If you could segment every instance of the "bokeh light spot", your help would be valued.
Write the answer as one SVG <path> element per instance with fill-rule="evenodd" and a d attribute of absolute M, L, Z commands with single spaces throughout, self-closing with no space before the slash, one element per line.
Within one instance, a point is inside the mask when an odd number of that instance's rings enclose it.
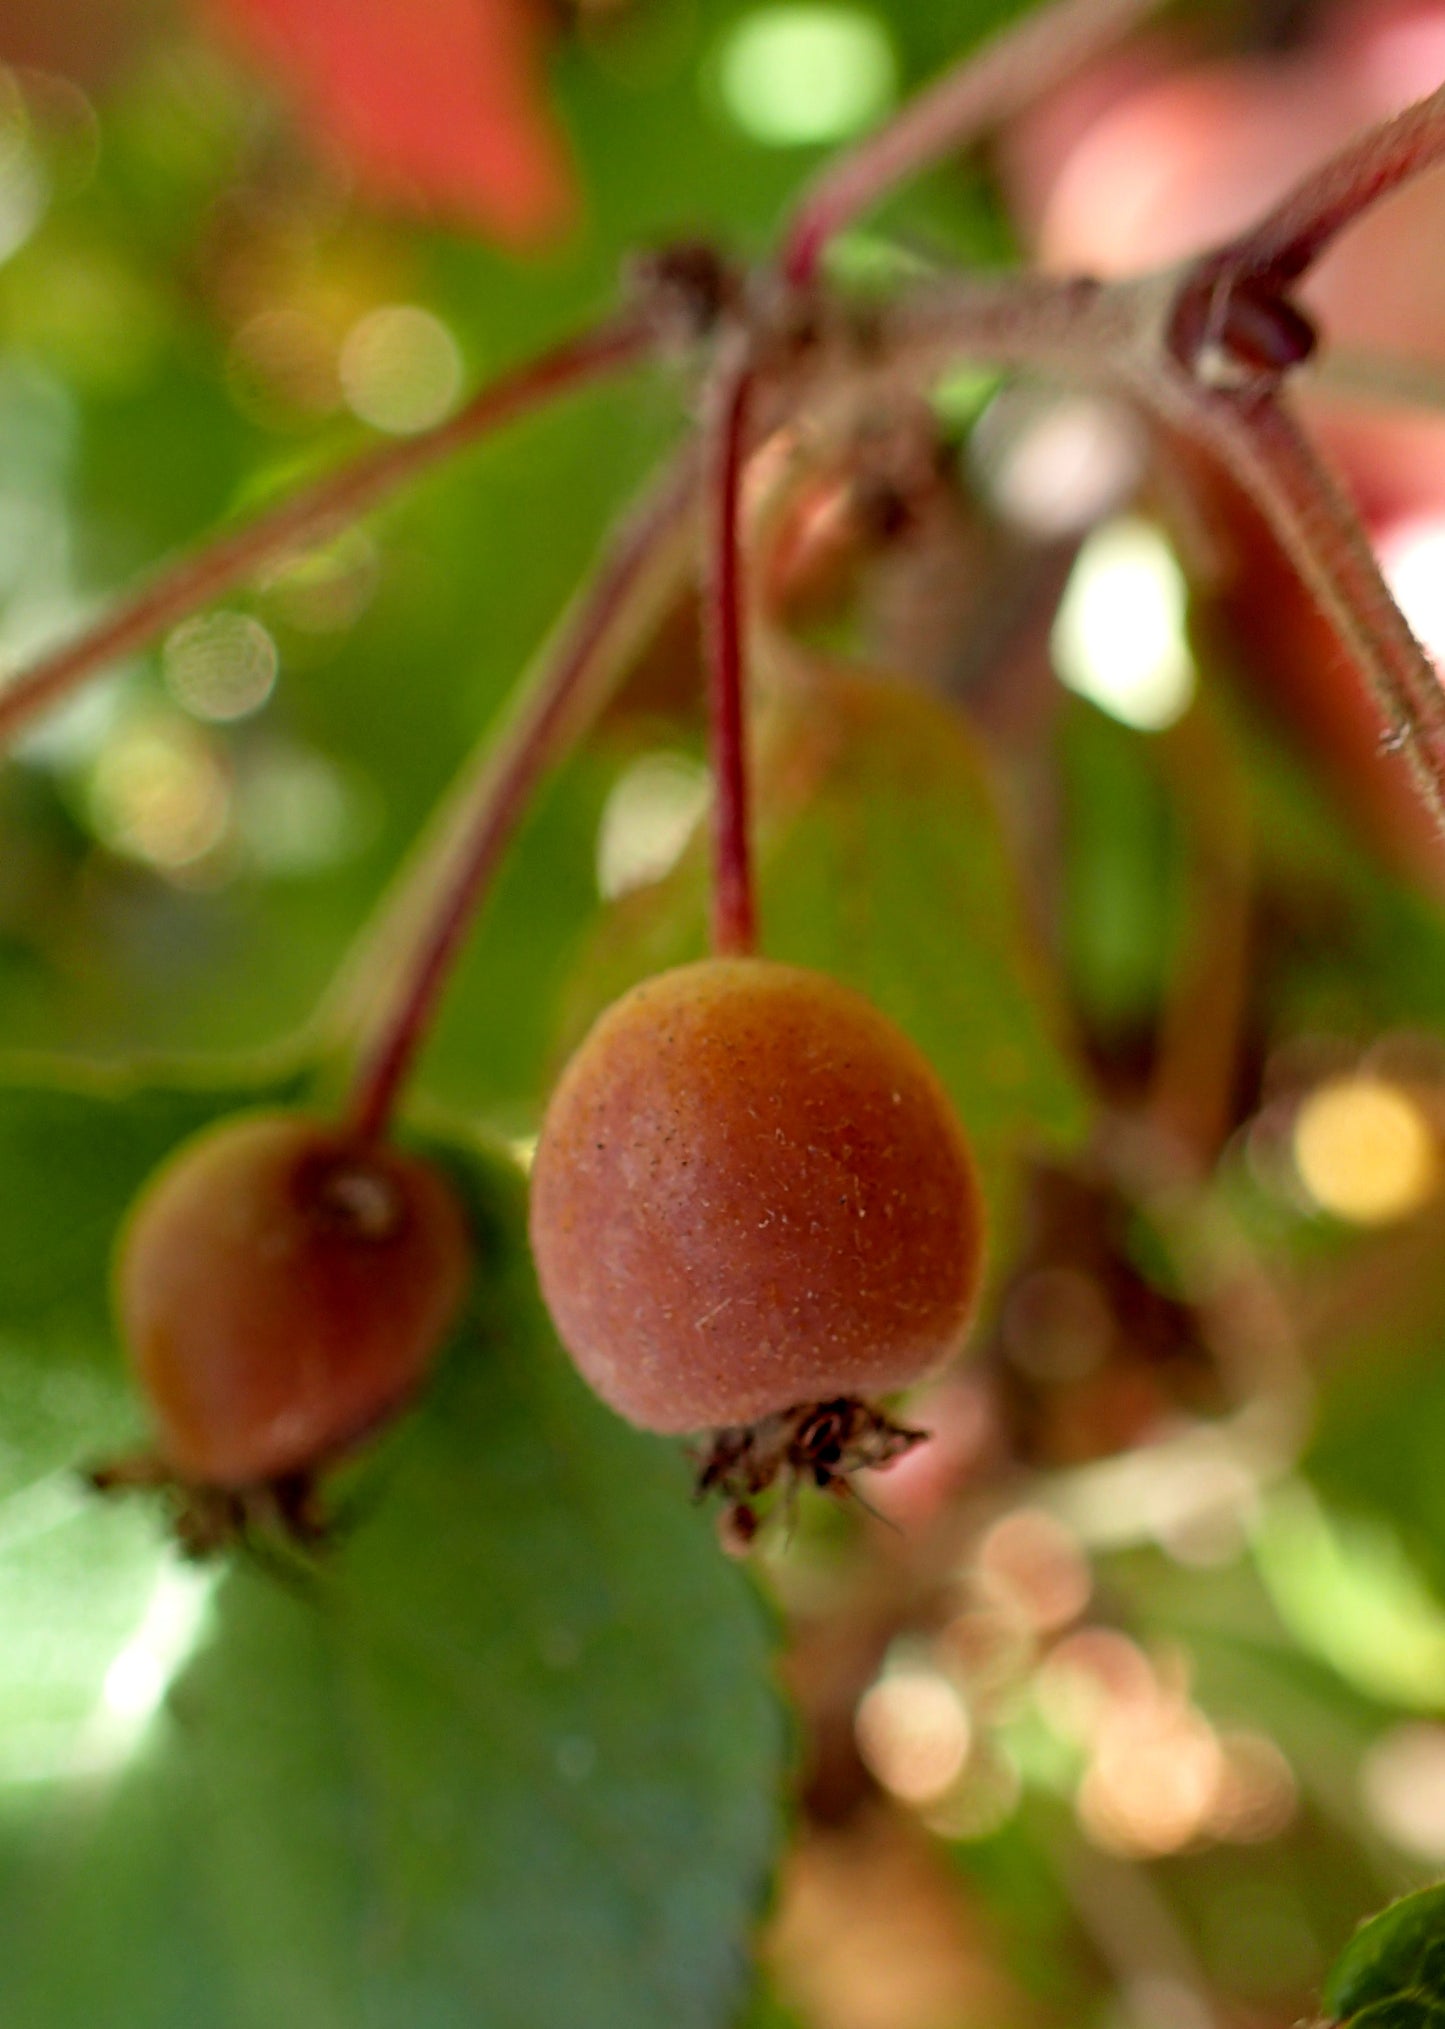
<path fill-rule="evenodd" d="M 1223 1734 L 1220 1742 L 1224 1758 L 1220 1782 L 1210 1815 L 1209 1830 L 1217 1838 L 1241 1844 L 1261 1843 L 1280 1835 L 1293 1821 L 1298 1805 L 1298 1793 L 1293 1771 L 1278 1745 L 1263 1733 L 1242 1730 Z"/>
<path fill-rule="evenodd" d="M 897 89 L 897 66 L 885 26 L 872 14 L 849 6 L 789 5 L 765 9 L 746 16 L 730 30 L 719 54 L 717 76 L 723 103 L 736 124 L 752 139 L 775 147 L 838 141 L 870 125 L 888 109 Z"/>
<path fill-rule="evenodd" d="M 240 842 L 251 864 L 264 876 L 300 878 L 316 875 L 355 856 L 372 836 L 374 811 L 365 786 L 323 755 L 301 748 L 282 745 L 249 765 L 237 791 L 235 822 Z"/>
<path fill-rule="evenodd" d="M 89 785 L 89 812 L 97 837 L 113 851 L 167 872 L 191 866 L 220 844 L 228 829 L 232 797 L 227 777 L 204 737 L 178 719 L 144 718 L 122 724 L 97 755 Z"/>
<path fill-rule="evenodd" d="M 258 711 L 272 694 L 280 665 L 276 644 L 267 629 L 253 617 L 233 612 L 219 611 L 186 621 L 168 636 L 162 652 L 162 669 L 167 686 L 178 704 L 200 719 L 219 722 L 237 721 Z"/>
<path fill-rule="evenodd" d="M 1146 1710 L 1156 1698 L 1157 1686 L 1153 1668 L 1141 1649 L 1127 1637 L 1112 1629 L 1089 1627 L 1068 1636 L 1053 1649 L 1035 1678 L 1034 1697 L 1045 1723 L 1063 1739 L 1080 1744 L 1091 1744 L 1118 1714 Z"/>
<path fill-rule="evenodd" d="M 1438 665 L 1445 666 L 1445 519 L 1433 516 L 1411 518 L 1388 527 L 1376 539 L 1381 570 L 1415 636 Z"/>
<path fill-rule="evenodd" d="M 463 362 L 454 336 L 441 320 L 418 305 L 387 305 L 369 312 L 354 325 L 344 341 L 339 360 L 340 383 L 347 404 L 361 420 L 391 434 L 413 434 L 438 424 L 454 408 L 463 383 Z"/>
<path fill-rule="evenodd" d="M 656 753 L 643 756 L 626 769 L 614 785 L 603 808 L 597 839 L 596 874 L 599 893 L 607 901 L 661 879 L 676 864 L 706 809 L 710 793 L 709 771 L 685 754 Z"/>
<path fill-rule="evenodd" d="M 1060 607 L 1052 637 L 1055 666 L 1063 683 L 1120 721 L 1138 730 L 1158 731 L 1176 722 L 1188 707 L 1194 694 L 1195 673 L 1186 633 L 1186 587 L 1174 555 L 1160 532 L 1144 521 L 1127 516 L 1106 524 L 1084 542 Z"/>
<path fill-rule="evenodd" d="M 1049 1513 L 1039 1508 L 1022 1508 L 1000 1519 L 985 1534 L 976 1557 L 980 1576 L 988 1587 L 1016 1605 L 1035 1629 L 1042 1631 L 1058 1630 L 1077 1618 L 1087 1604 L 1092 1586 L 1091 1568 L 1074 1533 Z"/>
<path fill-rule="evenodd" d="M 906 1666 L 886 1673 L 864 1695 L 855 1714 L 855 1731 L 861 1758 L 882 1786 L 905 1803 L 923 1806 L 943 1796 L 960 1775 L 967 1759 L 971 1740 L 970 1720 L 956 1687 L 938 1671 Z"/>
<path fill-rule="evenodd" d="M 1435 1193 L 1440 1178 L 1436 1140 L 1418 1104 L 1406 1090 L 1374 1076 L 1355 1075 L 1327 1081 L 1303 1101 L 1295 1122 L 1292 1147 L 1296 1169 L 1308 1194 L 1321 1209 L 1355 1224 L 1371 1225 L 1391 1223 L 1417 1212 Z"/>
<path fill-rule="evenodd" d="M 1153 1706 L 1138 1709 L 1103 1729 L 1075 1801 L 1079 1820 L 1090 1839 L 1105 1850 L 1137 1858 L 1180 1851 L 1208 1832 L 1224 1774 L 1224 1755 L 1218 1738 L 1204 1717 L 1190 1706 L 1162 1696 Z"/>
<path fill-rule="evenodd" d="M 208 1631 L 218 1573 L 172 1556 L 162 1563 L 139 1625 L 111 1661 L 101 1685 L 99 1701 L 76 1744 L 75 1770 L 95 1774 L 120 1767 L 134 1754 L 175 1679 L 195 1653 Z"/>
<path fill-rule="evenodd" d="M 970 463 L 979 484 L 1000 516 L 1036 539 L 1050 540 L 1081 533 L 1120 507 L 1138 484 L 1144 460 L 1138 423 L 1119 404 L 1089 394 L 1046 395 L 1032 389 L 1009 388 L 999 395 L 983 414 L 969 444 Z"/>
<path fill-rule="evenodd" d="M 1361 1787 L 1366 1808 L 1377 1828 L 1399 1849 L 1434 1866 L 1445 1864 L 1445 1726 L 1421 1722 L 1396 1726 L 1377 1740 L 1366 1755 L 1361 1770 Z"/>

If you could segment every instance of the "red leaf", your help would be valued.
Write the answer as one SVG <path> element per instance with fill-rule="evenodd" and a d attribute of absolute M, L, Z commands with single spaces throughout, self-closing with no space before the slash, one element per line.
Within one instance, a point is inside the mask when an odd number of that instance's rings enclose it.
<path fill-rule="evenodd" d="M 530 242 L 557 232 L 574 214 L 576 191 L 565 147 L 545 99 L 542 72 L 544 24 L 539 0 L 211 0 L 258 59 L 280 76 L 316 128 L 337 148 L 372 195 L 427 206 L 512 242 Z"/>

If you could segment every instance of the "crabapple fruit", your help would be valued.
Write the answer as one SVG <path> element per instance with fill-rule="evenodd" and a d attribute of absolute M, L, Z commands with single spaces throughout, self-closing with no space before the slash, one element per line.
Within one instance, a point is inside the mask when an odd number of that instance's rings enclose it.
<path fill-rule="evenodd" d="M 542 1291 L 563 1342 L 594 1391 L 628 1420 L 661 1433 L 725 1429 L 703 1481 L 757 1491 L 785 1463 L 827 1482 L 857 1463 L 882 1463 L 915 1437 L 877 1420 L 898 1441 L 881 1446 L 857 1425 L 859 1399 L 903 1387 L 939 1366 L 961 1343 L 980 1280 L 984 1220 L 973 1160 L 948 1095 L 912 1041 L 859 995 L 823 974 L 757 958 L 713 958 L 652 977 L 604 1012 L 563 1073 L 545 1117 L 532 1172 L 531 1235 Z"/>
<path fill-rule="evenodd" d="M 114 1298 L 120 1331 L 155 1422 L 162 1465 L 183 1483 L 222 1489 L 248 1488 L 304 1472 L 362 1437 L 411 1395 L 431 1365 L 460 1305 L 468 1278 L 470 1250 L 465 1218 L 452 1187 L 428 1162 L 324 1122 L 293 1114 L 264 1113 L 232 1118 L 184 1143 L 145 1185 L 121 1232 L 115 1261 Z"/>

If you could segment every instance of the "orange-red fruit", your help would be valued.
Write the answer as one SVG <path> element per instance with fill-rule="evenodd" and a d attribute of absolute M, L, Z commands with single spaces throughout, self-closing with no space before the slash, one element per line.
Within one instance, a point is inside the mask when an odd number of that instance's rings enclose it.
<path fill-rule="evenodd" d="M 804 1402 L 879 1394 L 919 1379 L 958 1347 L 981 1277 L 983 1214 L 973 1162 L 948 1096 L 916 1047 L 868 1002 L 824 975 L 758 959 L 714 959 L 667 972 L 640 985 L 602 1015 L 564 1072 L 544 1120 L 532 1174 L 531 1237 L 543 1293 L 564 1344 L 597 1394 L 632 1422 L 665 1433 L 747 1423 Z"/>
<path fill-rule="evenodd" d="M 308 1468 L 361 1437 L 412 1393 L 432 1362 L 461 1303 L 470 1267 L 464 1216 L 450 1185 L 429 1164 L 389 1146 L 361 1143 L 333 1125 L 298 1115 L 244 1115 L 207 1130 L 178 1150 L 149 1181 L 130 1214 L 116 1251 L 115 1298 L 120 1330 L 155 1419 L 163 1461 L 184 1481 L 238 1489 Z"/>

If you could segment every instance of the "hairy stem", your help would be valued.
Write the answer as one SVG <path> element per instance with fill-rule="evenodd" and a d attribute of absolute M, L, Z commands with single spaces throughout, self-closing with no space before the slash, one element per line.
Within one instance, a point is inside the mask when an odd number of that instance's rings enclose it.
<path fill-rule="evenodd" d="M 1346 496 L 1286 407 L 1274 396 L 1242 402 L 1204 394 L 1169 417 L 1217 457 L 1255 500 L 1358 669 L 1387 726 L 1386 746 L 1402 753 L 1425 804 L 1445 833 L 1445 698 L 1437 672 L 1414 637 L 1382 577 L 1367 536 Z"/>
<path fill-rule="evenodd" d="M 1161 303 L 1170 283 L 1154 278 L 1105 284 L 1088 277 L 1055 277 L 1022 272 L 993 276 L 963 275 L 921 285 L 877 312 L 878 347 L 893 372 L 906 372 L 923 382 L 962 360 L 1021 367 L 1093 385 L 1118 383 L 1126 372 L 1137 371 L 1137 356 L 1147 351 L 1153 383 Z"/>
<path fill-rule="evenodd" d="M 205 604 L 250 577 L 262 565 L 360 516 L 410 479 L 520 415 L 642 356 L 654 343 L 646 320 L 630 317 L 607 323 L 566 341 L 489 383 L 452 417 L 427 433 L 378 447 L 306 487 L 260 515 L 178 559 L 109 610 L 96 624 L 20 671 L 0 687 L 0 749 L 28 723 L 96 673 L 137 650 Z"/>
<path fill-rule="evenodd" d="M 747 955 L 756 945 L 757 917 L 750 848 L 744 642 L 746 619 L 742 578 L 741 497 L 749 408 L 756 377 L 743 340 L 724 354 L 711 393 L 704 471 L 705 499 L 708 518 L 704 615 L 709 679 L 709 713 L 713 792 L 713 949 L 720 954 Z"/>
<path fill-rule="evenodd" d="M 1208 259 L 1211 266 L 1218 265 L 1232 273 L 1282 285 L 1299 278 L 1337 236 L 1367 210 L 1409 180 L 1445 160 L 1445 90 L 1444 86 L 1393 118 L 1365 132 L 1305 178 L 1258 222 Z"/>
<path fill-rule="evenodd" d="M 830 239 L 904 180 L 997 126 L 1069 76 L 1162 4 L 1162 0 L 1063 0 L 1012 25 L 912 99 L 895 118 L 826 168 L 804 194 L 784 237 L 779 266 L 788 285 L 802 288 L 813 280 Z"/>
<path fill-rule="evenodd" d="M 584 727 L 693 556 L 694 460 L 684 456 L 614 533 L 589 583 L 565 615 L 502 727 L 467 764 L 435 832 L 361 941 L 334 998 L 338 1025 L 361 1032 L 347 1120 L 362 1137 L 382 1134 L 428 1031 L 462 944 L 534 792 Z"/>

